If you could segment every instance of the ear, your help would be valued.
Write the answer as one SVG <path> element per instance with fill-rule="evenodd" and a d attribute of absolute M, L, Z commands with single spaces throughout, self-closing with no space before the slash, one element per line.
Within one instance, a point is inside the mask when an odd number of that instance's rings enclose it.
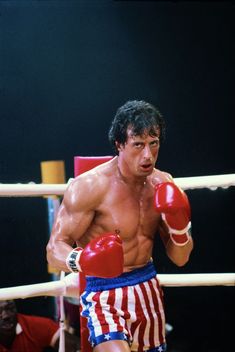
<path fill-rule="evenodd" d="M 124 148 L 122 144 L 116 141 L 115 144 L 116 148 L 119 152 Z"/>

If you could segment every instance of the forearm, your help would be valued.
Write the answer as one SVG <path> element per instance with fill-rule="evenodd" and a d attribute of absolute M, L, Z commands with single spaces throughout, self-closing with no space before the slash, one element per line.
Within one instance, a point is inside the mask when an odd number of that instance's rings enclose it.
<path fill-rule="evenodd" d="M 193 240 L 191 236 L 190 236 L 189 240 L 185 245 L 181 246 L 176 245 L 171 239 L 170 236 L 166 246 L 166 252 L 168 256 L 172 261 L 172 262 L 178 266 L 182 266 L 186 264 L 188 261 L 193 248 Z"/>
<path fill-rule="evenodd" d="M 66 259 L 69 254 L 73 248 L 68 244 L 62 241 L 56 240 L 58 241 L 53 241 L 48 243 L 47 248 L 47 259 L 50 266 L 60 271 L 69 272 L 70 272 L 66 264 Z"/>

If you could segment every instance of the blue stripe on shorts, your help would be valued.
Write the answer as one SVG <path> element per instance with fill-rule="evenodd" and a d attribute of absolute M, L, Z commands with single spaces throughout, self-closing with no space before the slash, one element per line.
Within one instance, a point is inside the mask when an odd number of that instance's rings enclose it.
<path fill-rule="evenodd" d="M 165 352 L 167 351 L 167 347 L 166 343 L 163 344 L 157 347 L 150 349 L 144 352 Z"/>
<path fill-rule="evenodd" d="M 107 279 L 103 278 L 99 278 L 92 276 L 86 276 L 87 285 L 85 291 L 88 292 L 95 292 L 113 289 L 115 288 L 119 288 L 127 286 L 131 286 L 136 285 L 151 279 L 157 275 L 156 270 L 154 266 L 152 261 L 151 261 L 143 267 L 134 270 L 130 272 L 126 272 L 115 278 L 111 278 Z"/>

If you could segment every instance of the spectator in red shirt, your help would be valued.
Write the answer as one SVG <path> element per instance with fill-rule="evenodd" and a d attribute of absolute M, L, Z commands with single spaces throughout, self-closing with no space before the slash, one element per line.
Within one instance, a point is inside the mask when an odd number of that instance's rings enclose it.
<path fill-rule="evenodd" d="M 42 352 L 44 348 L 51 346 L 54 347 L 59 336 L 59 325 L 51 319 L 43 317 L 25 315 L 17 313 L 16 305 L 14 301 L 0 301 L 0 352 Z"/>
<path fill-rule="evenodd" d="M 42 352 L 46 347 L 51 347 L 57 350 L 59 342 L 59 324 L 49 318 L 36 316 L 24 315 L 17 312 L 16 306 L 14 301 L 0 301 L 0 352 Z M 69 335 L 75 343 L 71 346 L 71 338 L 69 342 L 70 346 L 69 351 L 78 351 L 76 344 L 79 341 L 74 341 L 73 337 L 70 334 L 66 333 L 66 337 Z"/>

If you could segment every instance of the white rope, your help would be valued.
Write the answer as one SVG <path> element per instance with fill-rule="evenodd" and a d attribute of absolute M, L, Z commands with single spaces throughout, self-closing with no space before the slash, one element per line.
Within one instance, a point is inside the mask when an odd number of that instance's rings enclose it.
<path fill-rule="evenodd" d="M 160 285 L 168 287 L 174 287 L 205 286 L 235 286 L 235 273 L 209 273 L 203 274 L 197 273 L 199 274 L 159 274 L 158 276 L 160 283 Z"/>
<path fill-rule="evenodd" d="M 60 296 L 79 297 L 79 289 L 78 274 L 72 273 L 62 279 L 48 282 L 29 285 L 25 285 L 13 287 L 3 288 L 0 289 L 0 300 L 14 299 L 21 298 L 23 299 L 31 297 L 44 296 Z"/>
<path fill-rule="evenodd" d="M 74 297 L 79 298 L 78 274 L 72 273 L 62 279 L 57 281 L 28 285 L 4 288 L 0 289 L 0 300 L 16 299 L 21 298 L 23 299 L 31 297 L 42 296 L 61 296 Z M 205 274 L 159 274 L 158 277 L 161 286 L 172 287 L 204 286 L 235 286 L 235 273 L 209 273 Z"/>
<path fill-rule="evenodd" d="M 185 190 L 188 189 L 193 189 L 208 188 L 212 190 L 215 190 L 219 187 L 226 189 L 231 186 L 235 186 L 235 174 L 225 174 L 223 175 L 208 176 L 192 177 L 176 178 L 174 179 L 176 184 Z"/>
<path fill-rule="evenodd" d="M 25 184 L 0 184 L 0 196 L 4 197 L 37 196 L 58 195 L 63 195 L 68 185 L 72 180 L 71 178 L 67 184 L 37 184 L 33 183 Z M 231 186 L 235 186 L 235 174 L 224 174 L 226 175 L 204 176 L 176 178 L 174 180 L 176 184 L 185 190 L 189 189 L 193 189 L 208 188 L 215 191 L 218 187 L 227 188 Z"/>
<path fill-rule="evenodd" d="M 67 187 L 67 184 L 38 184 L 30 183 L 28 184 L 0 184 L 0 196 L 8 197 L 15 196 L 19 197 L 22 196 L 37 196 L 58 195 L 63 195 Z"/>

